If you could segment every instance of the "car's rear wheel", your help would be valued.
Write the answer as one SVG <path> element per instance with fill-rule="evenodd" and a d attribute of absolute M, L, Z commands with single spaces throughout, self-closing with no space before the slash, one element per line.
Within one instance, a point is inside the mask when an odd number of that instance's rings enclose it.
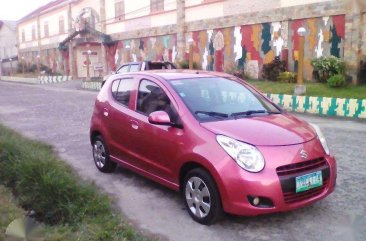
<path fill-rule="evenodd" d="M 97 136 L 94 140 L 92 145 L 93 151 L 93 156 L 96 167 L 102 172 L 107 173 L 113 172 L 114 171 L 116 167 L 116 163 L 110 160 L 109 152 L 104 140 L 101 136 Z"/>
<path fill-rule="evenodd" d="M 209 173 L 203 169 L 197 168 L 189 171 L 184 180 L 183 193 L 184 198 L 186 207 L 191 217 L 196 221 L 202 224 L 208 225 L 216 222 L 222 217 L 223 213 L 220 195 L 218 191 L 215 183 L 213 179 Z"/>

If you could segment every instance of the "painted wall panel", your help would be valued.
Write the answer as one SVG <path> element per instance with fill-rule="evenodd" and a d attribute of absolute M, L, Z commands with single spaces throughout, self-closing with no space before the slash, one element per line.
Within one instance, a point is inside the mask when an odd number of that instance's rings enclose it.
<path fill-rule="evenodd" d="M 134 61 L 139 61 L 150 60 L 154 61 L 162 60 L 174 62 L 176 58 L 177 52 L 176 46 L 177 44 L 176 34 L 172 35 L 167 35 L 127 40 L 120 41 L 116 44 L 114 46 L 110 46 L 107 52 L 108 58 L 108 64 L 114 71 L 116 67 L 124 63 Z"/>

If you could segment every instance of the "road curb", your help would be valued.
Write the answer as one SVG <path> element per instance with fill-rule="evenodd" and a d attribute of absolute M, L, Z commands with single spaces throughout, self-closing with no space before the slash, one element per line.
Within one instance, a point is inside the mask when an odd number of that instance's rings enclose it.
<path fill-rule="evenodd" d="M 366 119 L 366 99 L 339 98 L 329 97 L 300 96 L 280 94 L 266 94 L 274 103 L 280 106 L 286 110 L 295 112 L 304 113 L 309 113 L 324 116 L 357 118 L 358 119 Z"/>

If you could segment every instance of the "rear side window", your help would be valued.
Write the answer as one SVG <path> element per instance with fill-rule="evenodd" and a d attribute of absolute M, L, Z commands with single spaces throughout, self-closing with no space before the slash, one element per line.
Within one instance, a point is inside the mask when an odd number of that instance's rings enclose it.
<path fill-rule="evenodd" d="M 130 68 L 129 72 L 135 72 L 139 71 L 139 65 L 138 64 L 134 64 L 130 66 Z"/>
<path fill-rule="evenodd" d="M 133 79 L 122 79 L 114 82 L 112 86 L 112 92 L 114 99 L 123 105 L 128 106 L 130 100 L 131 92 L 134 88 L 135 84 L 135 80 Z M 114 91 L 117 90 L 116 92 Z"/>

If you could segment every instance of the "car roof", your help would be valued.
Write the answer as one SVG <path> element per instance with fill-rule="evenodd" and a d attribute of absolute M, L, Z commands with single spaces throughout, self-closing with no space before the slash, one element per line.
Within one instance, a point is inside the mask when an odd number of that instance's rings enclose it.
<path fill-rule="evenodd" d="M 203 78 L 216 77 L 220 77 L 232 79 L 237 79 L 237 78 L 231 75 L 221 72 L 208 71 L 196 70 L 171 69 L 170 69 L 168 70 L 152 70 L 140 72 L 129 72 L 125 73 L 117 74 L 117 76 L 122 75 L 147 75 L 153 77 L 159 77 L 169 81 L 170 80 L 182 79 Z"/>

